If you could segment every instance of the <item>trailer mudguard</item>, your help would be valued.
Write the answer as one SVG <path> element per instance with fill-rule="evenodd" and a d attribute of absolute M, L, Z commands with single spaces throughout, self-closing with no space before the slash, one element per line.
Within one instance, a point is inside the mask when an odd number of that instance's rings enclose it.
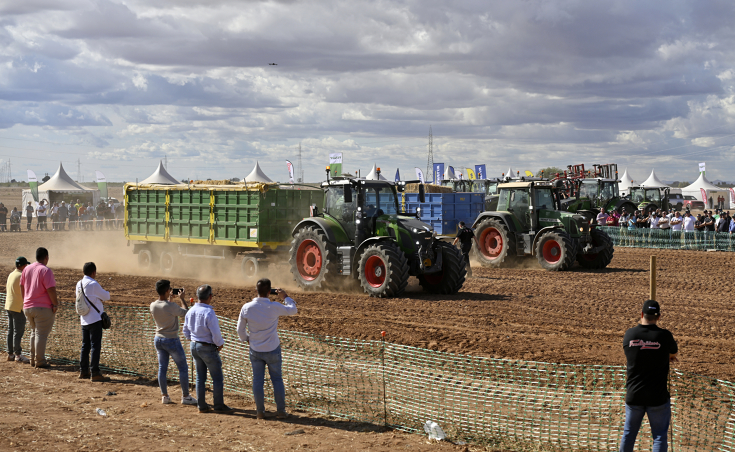
<path fill-rule="evenodd" d="M 508 212 L 498 211 L 494 211 L 492 212 L 484 212 L 479 215 L 474 222 L 472 226 L 473 229 L 477 227 L 484 220 L 489 218 L 493 218 L 501 220 L 508 228 L 510 232 L 516 232 L 516 228 L 512 218 L 512 214 Z"/>

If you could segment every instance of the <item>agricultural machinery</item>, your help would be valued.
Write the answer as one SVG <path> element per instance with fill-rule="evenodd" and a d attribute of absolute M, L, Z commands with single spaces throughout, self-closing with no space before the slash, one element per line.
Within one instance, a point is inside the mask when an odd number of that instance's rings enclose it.
<path fill-rule="evenodd" d="M 557 174 L 553 180 L 560 200 L 560 210 L 581 214 L 588 218 L 594 219 L 601 210 L 608 212 L 616 211 L 621 214 L 624 207 L 629 214 L 636 209 L 636 205 L 628 199 L 620 196 L 619 187 L 617 164 L 593 164 L 593 170 L 585 170 L 584 164 L 568 165 L 567 170 L 562 174 Z"/>

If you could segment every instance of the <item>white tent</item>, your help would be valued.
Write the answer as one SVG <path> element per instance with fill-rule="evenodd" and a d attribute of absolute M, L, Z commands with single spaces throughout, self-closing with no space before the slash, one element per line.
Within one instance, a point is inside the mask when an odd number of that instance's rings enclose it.
<path fill-rule="evenodd" d="M 699 200 L 703 200 L 707 208 L 718 208 L 718 198 L 724 197 L 724 208 L 727 209 L 733 208 L 730 202 L 730 194 L 728 188 L 719 187 L 708 181 L 704 173 L 702 172 L 697 180 L 690 185 L 681 189 L 684 196 L 693 196 Z"/>
<path fill-rule="evenodd" d="M 386 178 L 382 176 L 382 174 L 378 175 L 377 166 L 375 163 L 370 173 L 366 176 L 365 177 L 366 180 L 387 180 Z"/>
<path fill-rule="evenodd" d="M 619 185 L 619 191 L 621 196 L 627 195 L 630 188 L 633 184 L 633 179 L 629 176 L 627 168 L 626 168 L 620 180 Z"/>
<path fill-rule="evenodd" d="M 249 175 L 245 177 L 245 182 L 273 183 L 273 181 L 264 173 L 260 167 L 258 162 L 256 160 L 256 165 Z"/>
<path fill-rule="evenodd" d="M 175 185 L 181 183 L 168 173 L 164 167 L 162 162 L 159 162 L 158 167 L 154 173 L 146 179 L 140 182 L 142 184 L 158 184 Z"/>
<path fill-rule="evenodd" d="M 509 167 L 507 171 L 504 176 L 505 177 L 516 177 L 516 174 L 512 171 L 513 170 Z"/>
<path fill-rule="evenodd" d="M 651 188 L 666 188 L 671 186 L 665 184 L 659 180 L 655 173 L 655 170 L 653 170 L 647 180 L 640 184 L 641 186 Z"/>
<path fill-rule="evenodd" d="M 38 192 L 39 200 L 47 200 L 47 205 L 59 202 L 66 201 L 67 204 L 74 204 L 77 199 L 83 202 L 89 202 L 95 205 L 99 202 L 100 197 L 100 193 L 98 189 L 89 189 L 82 186 L 75 182 L 65 171 L 62 164 L 60 163 L 58 170 L 49 180 L 38 187 Z M 32 196 L 30 188 L 22 191 L 22 206 L 21 211 L 25 217 L 25 207 L 30 201 L 35 208 L 37 205 Z"/>

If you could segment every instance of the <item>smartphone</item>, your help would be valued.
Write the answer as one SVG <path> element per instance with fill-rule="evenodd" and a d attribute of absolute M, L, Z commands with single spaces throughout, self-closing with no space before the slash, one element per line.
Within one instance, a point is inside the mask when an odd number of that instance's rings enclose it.
<path fill-rule="evenodd" d="M 185 289 L 181 288 L 173 288 L 172 291 L 172 295 L 178 295 Z"/>
<path fill-rule="evenodd" d="M 278 294 L 278 289 L 272 289 L 274 288 L 270 289 L 270 294 Z"/>

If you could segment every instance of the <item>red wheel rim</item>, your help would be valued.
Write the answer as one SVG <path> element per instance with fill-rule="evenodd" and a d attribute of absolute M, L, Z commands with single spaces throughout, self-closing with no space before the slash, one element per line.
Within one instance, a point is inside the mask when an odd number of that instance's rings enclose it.
<path fill-rule="evenodd" d="M 369 285 L 375 288 L 381 287 L 384 283 L 386 279 L 386 267 L 382 258 L 376 255 L 368 256 L 365 266 L 365 277 Z"/>
<path fill-rule="evenodd" d="M 550 239 L 544 243 L 542 250 L 542 254 L 545 261 L 549 263 L 554 263 L 558 262 L 561 258 L 562 252 L 560 244 L 556 240 Z"/>
<path fill-rule="evenodd" d="M 489 259 L 495 259 L 501 254 L 503 247 L 503 238 L 499 230 L 493 227 L 490 227 L 483 230 L 479 241 L 481 253 Z"/>
<path fill-rule="evenodd" d="M 323 259 L 322 257 L 322 253 L 317 243 L 314 240 L 308 239 L 301 242 L 297 251 L 296 262 L 299 273 L 304 280 L 311 281 L 317 278 L 321 271 Z"/>

